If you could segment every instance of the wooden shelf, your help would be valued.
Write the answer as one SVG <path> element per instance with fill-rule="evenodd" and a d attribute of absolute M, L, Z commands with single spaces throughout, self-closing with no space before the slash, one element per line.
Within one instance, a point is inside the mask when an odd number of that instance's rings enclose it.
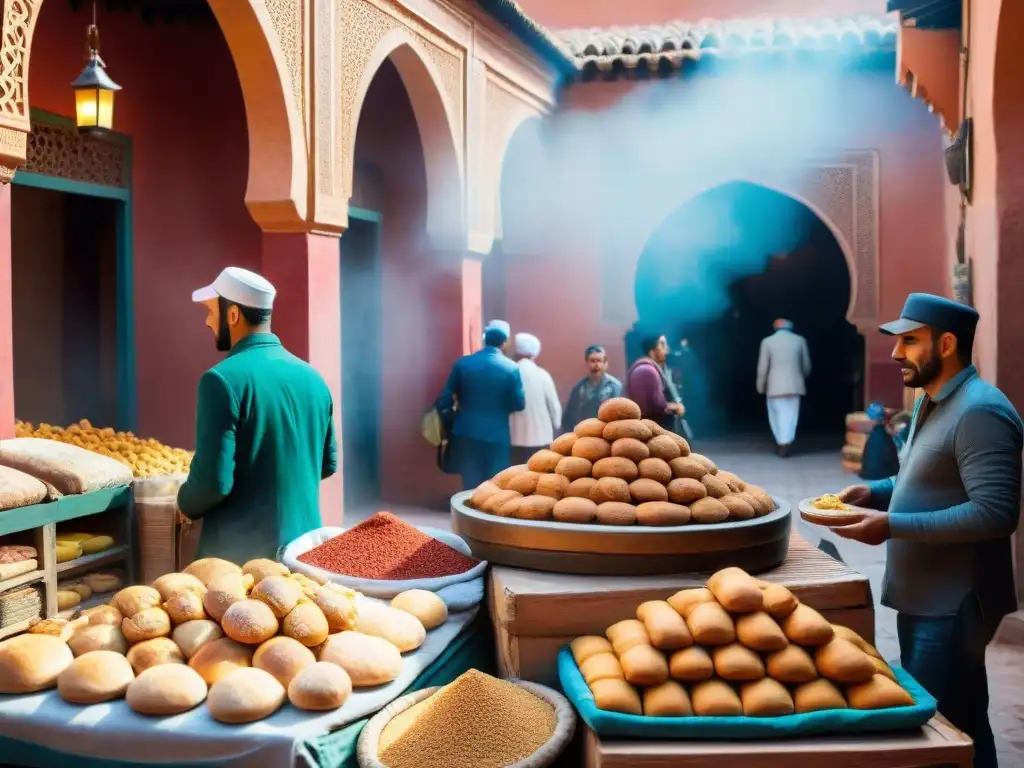
<path fill-rule="evenodd" d="M 95 593 L 89 598 L 70 608 L 60 611 L 56 615 L 57 617 L 70 620 L 77 612 L 102 605 L 107 604 L 116 592 L 106 592 L 104 593 Z"/>
<path fill-rule="evenodd" d="M 0 593 L 5 592 L 11 589 L 28 585 L 43 580 L 45 573 L 44 569 L 37 569 L 11 578 L 0 582 Z"/>
<path fill-rule="evenodd" d="M 53 501 L 17 508 L 0 513 L 0 536 L 33 529 L 49 524 L 54 524 L 70 520 L 89 516 L 128 505 L 131 499 L 131 486 L 122 486 L 116 488 L 106 489 L 84 494 L 66 496 Z"/>
<path fill-rule="evenodd" d="M 118 545 L 91 555 L 87 555 L 57 564 L 56 569 L 57 574 L 63 577 L 98 568 L 108 564 L 125 560 L 129 553 L 129 547 L 125 545 Z"/>
<path fill-rule="evenodd" d="M 0 629 L 0 640 L 4 639 L 10 636 L 26 631 L 36 619 L 36 617 L 32 617 Z"/>

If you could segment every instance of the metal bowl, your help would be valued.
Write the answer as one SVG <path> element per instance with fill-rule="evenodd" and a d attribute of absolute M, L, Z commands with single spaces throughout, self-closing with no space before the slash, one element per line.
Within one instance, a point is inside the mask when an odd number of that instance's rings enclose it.
<path fill-rule="evenodd" d="M 465 491 L 454 495 L 451 500 L 452 529 L 468 543 L 474 556 L 492 563 L 543 571 L 595 575 L 646 575 L 712 571 L 729 566 L 738 566 L 750 572 L 760 572 L 776 567 L 784 561 L 788 552 L 792 513 L 788 502 L 775 498 L 777 509 L 768 515 L 743 521 L 677 526 L 615 526 L 524 520 L 496 516 L 470 508 L 466 503 L 473 492 Z"/>

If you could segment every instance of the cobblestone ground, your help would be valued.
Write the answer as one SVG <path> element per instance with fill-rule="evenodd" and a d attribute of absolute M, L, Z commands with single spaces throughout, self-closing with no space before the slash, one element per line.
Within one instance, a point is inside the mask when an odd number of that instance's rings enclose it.
<path fill-rule="evenodd" d="M 695 446 L 723 467 L 787 500 L 794 505 L 801 499 L 827 492 L 835 492 L 857 481 L 857 477 L 842 472 L 838 447 L 821 450 L 805 450 L 786 460 L 775 457 L 768 443 L 715 441 Z M 990 713 L 1003 768 L 1024 767 L 1024 645 L 995 643 L 987 650 L 991 700 Z M 869 578 L 876 603 L 876 644 L 886 659 L 897 659 L 899 655 L 894 612 L 878 604 L 885 561 L 885 547 L 871 547 L 839 538 L 822 529 L 805 523 L 794 512 L 794 526 L 808 541 L 817 544 L 824 538 L 833 543 L 844 561 Z M 432 510 L 399 507 L 391 509 L 412 524 L 449 528 L 447 514 Z M 346 523 L 350 524 L 366 518 L 376 509 L 367 509 L 346 515 Z"/>

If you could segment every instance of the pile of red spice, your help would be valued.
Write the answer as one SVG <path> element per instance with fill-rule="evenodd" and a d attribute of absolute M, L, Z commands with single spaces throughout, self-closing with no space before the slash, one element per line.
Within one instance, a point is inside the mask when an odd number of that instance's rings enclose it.
<path fill-rule="evenodd" d="M 367 520 L 299 556 L 300 561 L 331 572 L 361 578 L 383 580 L 408 580 L 448 576 L 466 572 L 477 565 L 478 561 L 419 531 L 389 512 L 379 512 Z"/>

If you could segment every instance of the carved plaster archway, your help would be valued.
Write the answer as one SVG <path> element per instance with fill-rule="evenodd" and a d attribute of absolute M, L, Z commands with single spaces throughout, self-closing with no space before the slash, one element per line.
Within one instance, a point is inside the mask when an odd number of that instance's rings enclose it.
<path fill-rule="evenodd" d="M 384 61 L 390 59 L 398 71 L 410 99 L 420 136 L 426 167 L 427 193 L 427 234 L 434 246 L 441 249 L 462 249 L 465 245 L 465 206 L 463 192 L 463 161 L 460 143 L 457 139 L 460 114 L 443 94 L 442 75 L 434 61 L 422 49 L 422 44 L 404 27 L 396 27 L 384 34 L 368 57 L 355 91 L 355 96 L 349 115 L 351 149 L 346 153 L 346 200 L 352 195 L 354 149 L 362 106 L 373 79 Z"/>

